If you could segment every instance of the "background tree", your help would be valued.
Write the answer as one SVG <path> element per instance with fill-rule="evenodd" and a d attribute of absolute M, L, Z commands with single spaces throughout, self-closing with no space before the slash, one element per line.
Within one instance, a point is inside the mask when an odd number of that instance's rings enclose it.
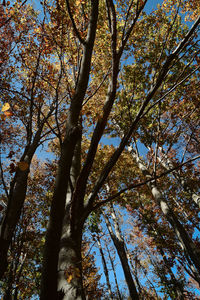
<path fill-rule="evenodd" d="M 61 1 L 39 3 L 40 13 L 27 2 L 3 3 L 1 20 L 2 40 L 4 44 L 1 86 L 2 96 L 2 153 L 1 168 L 3 212 L 0 234 L 1 277 L 5 273 L 8 256 L 15 258 L 9 265 L 9 276 L 5 288 L 6 295 L 21 293 L 15 282 L 20 282 L 20 272 L 28 261 L 39 262 L 39 279 L 42 260 L 34 255 L 34 236 L 40 231 L 42 242 L 37 241 L 40 250 L 45 240 L 41 284 L 41 299 L 85 299 L 97 289 L 94 281 L 84 279 L 84 268 L 89 269 L 97 275 L 97 268 L 92 269 L 89 260 L 84 267 L 85 252 L 83 235 L 90 215 L 111 202 L 117 202 L 122 210 L 126 208 L 134 212 L 140 231 L 156 254 L 154 260 L 139 242 L 141 249 L 132 243 L 133 247 L 148 258 L 148 265 L 141 262 L 137 255 L 127 249 L 137 284 L 131 297 L 137 299 L 141 296 L 160 298 L 155 288 L 151 294 L 149 287 L 154 285 L 147 275 L 146 287 L 141 284 L 139 271 L 146 275 L 149 263 L 163 287 L 164 295 L 182 297 L 189 288 L 188 276 L 198 283 L 200 265 L 198 251 L 199 241 L 197 234 L 199 217 L 197 202 L 192 195 L 198 196 L 199 188 L 197 177 L 199 173 L 198 157 L 199 108 L 196 90 L 198 85 L 199 65 L 199 43 L 197 35 L 200 19 L 195 17 L 199 12 L 194 0 L 188 6 L 187 1 L 164 1 L 151 13 L 144 12 L 149 1 Z M 40 173 L 39 163 L 34 163 L 34 154 L 42 150 L 40 146 L 51 153 Z M 30 208 L 35 204 L 40 222 L 31 216 L 31 209 L 26 207 L 26 201 L 30 201 Z M 180 268 L 183 279 L 178 286 L 174 268 Z M 181 23 L 184 14 L 193 24 Z M 16 257 L 27 252 L 19 265 Z M 31 235 L 25 220 L 31 220 Z M 42 239 L 44 226 L 47 231 L 46 238 Z M 172 163 L 166 168 L 165 158 Z M 12 247 L 16 242 L 18 253 Z M 38 170 L 34 170 L 34 164 L 38 165 Z M 30 294 L 37 290 L 34 286 Z M 100 287 L 99 298 L 103 294 Z"/>

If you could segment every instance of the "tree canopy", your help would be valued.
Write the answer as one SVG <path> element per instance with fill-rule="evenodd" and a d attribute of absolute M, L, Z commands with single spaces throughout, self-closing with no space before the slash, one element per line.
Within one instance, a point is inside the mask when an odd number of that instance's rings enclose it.
<path fill-rule="evenodd" d="M 0 29 L 1 151 L 0 170 L 1 174 L 0 197 L 0 295 L 5 299 L 64 299 L 68 300 L 103 299 L 196 299 L 200 296 L 200 194 L 200 156 L 199 53 L 200 1 L 172 0 L 155 1 L 149 0 L 65 0 L 35 2 L 30 0 L 3 1 L 0 5 Z"/>

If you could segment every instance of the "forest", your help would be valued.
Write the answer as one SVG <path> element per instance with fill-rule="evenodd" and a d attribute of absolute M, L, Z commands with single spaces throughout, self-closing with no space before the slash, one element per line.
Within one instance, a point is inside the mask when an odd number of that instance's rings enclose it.
<path fill-rule="evenodd" d="M 200 1 L 196 0 L 26 0 L 0 1 L 0 143 L 0 298 L 4 300 L 32 299 L 51 300 L 160 300 L 164 299 L 185 300 L 200 299 L 200 83 Z"/>

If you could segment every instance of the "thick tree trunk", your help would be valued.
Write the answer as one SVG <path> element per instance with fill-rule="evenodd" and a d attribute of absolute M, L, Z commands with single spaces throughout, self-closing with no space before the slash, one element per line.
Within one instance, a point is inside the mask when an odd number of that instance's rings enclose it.
<path fill-rule="evenodd" d="M 67 131 L 64 143 L 63 142 L 62 148 L 56 180 L 52 202 L 51 206 L 50 219 L 46 237 L 46 241 L 44 250 L 44 254 L 41 287 L 41 300 L 52 299 L 58 299 L 57 290 L 57 277 L 58 259 L 60 247 L 60 242 L 63 222 L 65 214 L 69 217 L 70 203 L 65 209 L 67 191 L 68 189 L 68 183 L 70 180 L 70 169 L 74 152 L 75 147 L 79 134 L 76 128 L 71 128 L 67 130 Z"/>
<path fill-rule="evenodd" d="M 104 214 L 105 221 L 112 240 L 115 246 L 120 259 L 120 260 L 123 270 L 125 278 L 129 291 L 129 292 L 131 299 L 135 300 L 139 299 L 139 295 L 138 295 L 134 281 L 132 277 L 130 269 L 126 252 L 123 238 L 122 238 L 116 216 L 114 211 L 113 209 L 111 213 L 115 228 L 115 233 L 114 231 L 107 216 Z"/>
<path fill-rule="evenodd" d="M 98 15 L 98 0 L 91 1 L 91 12 L 86 41 L 81 41 L 83 45 L 83 57 L 81 63 L 80 71 L 74 95 L 70 105 L 68 117 L 66 121 L 66 129 L 64 141 L 61 147 L 61 152 L 51 208 L 50 216 L 50 220 L 47 232 L 44 253 L 41 287 L 41 300 L 54 299 L 58 299 L 57 287 L 58 269 L 59 265 L 59 283 L 63 277 L 65 264 L 68 272 L 71 263 L 73 270 L 73 258 L 75 261 L 75 265 L 77 268 L 77 258 L 80 261 L 82 229 L 83 223 L 76 222 L 83 216 L 78 213 L 82 213 L 83 207 L 83 203 L 74 203 L 73 197 L 66 199 L 71 183 L 70 173 L 76 145 L 81 136 L 80 119 L 80 114 L 89 79 L 92 55 L 95 38 Z M 66 293 L 60 297 L 67 299 L 72 296 L 68 288 L 71 284 L 73 291 L 78 283 L 76 295 L 80 294 L 79 299 L 84 298 L 79 291 L 79 287 L 81 279 L 76 276 L 70 281 L 68 276 L 68 284 L 66 288 Z M 68 12 L 70 13 L 69 3 L 67 1 Z M 68 253 L 69 257 L 65 255 L 64 250 Z M 75 250 L 80 252 L 78 255 Z M 79 202 L 80 198 L 76 200 Z M 80 36 L 77 36 L 80 40 Z"/>
<path fill-rule="evenodd" d="M 84 289 L 83 291 L 82 272 L 82 261 L 81 254 L 82 232 L 82 226 L 79 224 L 77 231 L 72 230 L 69 217 L 66 213 L 65 217 L 62 235 L 60 247 L 59 259 L 58 266 L 58 299 L 61 300 L 85 300 Z"/>
<path fill-rule="evenodd" d="M 43 123 L 40 128 L 37 132 L 35 136 L 32 144 L 28 146 L 21 158 L 21 162 L 22 161 L 26 162 L 28 166 L 26 170 L 17 169 L 15 176 L 11 184 L 8 202 L 5 215 L 3 219 L 2 223 L 0 227 L 0 280 L 5 272 L 7 268 L 7 255 L 10 244 L 16 227 L 19 220 L 25 199 L 26 195 L 27 188 L 27 184 L 29 172 L 29 167 L 31 163 L 34 154 L 38 146 L 42 130 L 44 123 Z"/>
<path fill-rule="evenodd" d="M 77 299 L 85 299 L 83 287 L 82 276 L 82 262 L 81 253 L 82 233 L 83 223 L 79 222 L 84 213 L 80 206 L 77 211 L 73 211 L 76 215 L 75 220 L 76 224 L 73 224 L 69 211 L 66 211 L 63 222 L 59 256 L 58 261 L 58 291 L 59 299 L 64 299 L 68 300 Z M 76 183 L 78 177 L 80 173 L 81 163 L 81 137 L 77 142 L 75 149 L 70 172 L 70 184 L 68 184 L 68 187 L 66 199 L 66 206 L 68 207 L 72 201 L 73 193 Z"/>

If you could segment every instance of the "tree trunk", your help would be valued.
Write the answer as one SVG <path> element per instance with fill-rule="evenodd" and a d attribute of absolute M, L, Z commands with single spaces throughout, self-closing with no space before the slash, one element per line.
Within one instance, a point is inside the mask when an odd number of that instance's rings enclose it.
<path fill-rule="evenodd" d="M 195 192 L 194 191 L 188 183 L 188 178 L 181 176 L 177 170 L 174 170 L 172 173 L 179 183 L 183 188 L 191 197 L 192 200 L 198 208 L 200 211 L 200 196 Z M 162 148 L 161 147 L 159 148 L 161 155 L 161 157 L 158 156 L 159 161 L 166 170 L 169 170 L 174 168 L 174 166 L 173 161 L 169 158 L 167 156 L 164 152 Z"/>
<path fill-rule="evenodd" d="M 13 181 L 11 184 L 9 195 L 8 203 L 4 217 L 2 223 L 0 227 L 0 263 L 1 261 L 0 270 L 0 280 L 5 272 L 7 268 L 7 255 L 10 244 L 16 227 L 19 220 L 25 199 L 26 195 L 27 188 L 27 184 L 29 172 L 29 167 L 31 163 L 34 154 L 38 146 L 44 122 L 43 123 L 40 128 L 37 132 L 32 143 L 24 152 L 22 156 L 20 161 L 25 161 L 28 166 L 26 170 L 22 170 L 18 168 L 15 174 Z"/>
<path fill-rule="evenodd" d="M 120 260 L 123 270 L 125 278 L 129 291 L 131 299 L 136 300 L 138 299 L 139 300 L 139 296 L 136 289 L 134 281 L 131 274 L 130 268 L 128 263 L 128 259 L 126 253 L 124 243 L 124 241 L 121 235 L 114 210 L 112 210 L 112 213 L 111 213 L 115 228 L 115 233 L 114 231 L 107 216 L 104 214 L 105 221 L 112 240 L 115 246 L 120 259 Z"/>
<path fill-rule="evenodd" d="M 184 291 L 183 287 L 179 281 L 176 278 L 166 258 L 166 256 L 162 248 L 159 247 L 158 249 L 161 254 L 163 258 L 163 260 L 170 276 L 170 282 L 173 286 L 172 288 L 177 300 L 184 300 Z"/>
<path fill-rule="evenodd" d="M 67 267 L 67 273 L 71 265 L 73 274 L 74 274 L 73 267 L 81 267 L 80 263 L 81 255 L 81 242 L 83 225 L 84 219 L 80 224 L 79 220 L 83 217 L 83 203 L 80 203 L 80 199 L 75 200 L 69 195 L 70 199 L 66 199 L 70 193 L 69 188 L 71 184 L 70 172 L 72 167 L 72 163 L 77 143 L 81 136 L 80 115 L 81 110 L 88 84 L 90 72 L 92 55 L 95 38 L 98 15 L 98 9 L 99 1 L 95 0 L 91 2 L 91 11 L 86 40 L 82 41 L 83 53 L 80 70 L 75 92 L 71 101 L 68 117 L 66 121 L 66 126 L 65 137 L 61 147 L 61 152 L 53 196 L 50 215 L 50 220 L 47 232 L 44 253 L 41 287 L 41 300 L 54 299 L 58 299 L 57 287 L 58 269 L 59 267 L 59 289 L 63 289 L 66 293 L 61 295 L 60 299 L 72 297 L 69 287 L 71 286 L 73 293 L 80 295 L 78 299 L 85 299 L 84 295 L 81 296 L 82 291 L 81 275 L 69 277 L 65 287 L 63 278 L 65 272 L 63 268 Z M 84 200 L 84 191 L 81 194 Z M 65 250 L 69 256 L 64 255 Z M 69 6 L 68 11 L 70 15 Z M 74 194 L 72 190 L 71 195 Z M 74 291 L 77 287 L 76 293 Z"/>
<path fill-rule="evenodd" d="M 58 289 L 59 299 L 64 299 L 68 300 L 77 299 L 85 299 L 83 287 L 82 276 L 82 260 L 81 255 L 82 233 L 83 223 L 79 223 L 80 220 L 84 213 L 79 206 L 78 211 L 73 211 L 76 215 L 75 220 L 76 224 L 73 224 L 69 211 L 65 213 L 62 229 L 62 234 L 61 239 L 59 256 L 58 261 Z M 66 199 L 66 206 L 68 207 L 71 203 L 77 179 L 80 173 L 81 163 L 81 137 L 77 142 L 75 149 L 70 172 L 70 184 L 68 184 L 68 187 Z"/>
<path fill-rule="evenodd" d="M 79 224 L 77 231 L 72 230 L 68 215 L 65 215 L 65 219 L 60 246 L 59 260 L 58 265 L 58 300 L 75 300 L 73 299 L 81 300 L 85 300 L 84 289 L 83 291 L 82 274 L 82 261 L 81 254 L 82 232 L 82 226 Z"/>
<path fill-rule="evenodd" d="M 58 296 L 57 293 L 57 279 L 58 259 L 60 247 L 60 242 L 64 217 L 65 213 L 69 218 L 70 202 L 65 210 L 67 190 L 68 190 L 68 184 L 70 180 L 70 169 L 73 155 L 75 147 L 78 137 L 76 129 L 68 128 L 66 135 L 65 140 L 62 146 L 62 150 L 58 170 L 51 207 L 50 220 L 47 232 L 44 253 L 41 287 L 41 300 L 51 299 L 51 297 L 56 300 Z"/>
<path fill-rule="evenodd" d="M 196 247 L 192 240 L 191 240 L 182 224 L 181 224 L 176 216 L 172 210 L 168 205 L 159 189 L 157 188 L 156 183 L 152 181 L 147 184 L 150 189 L 153 196 L 156 201 L 160 207 L 161 210 L 170 224 L 174 230 L 182 248 L 186 257 L 190 265 L 190 260 L 192 261 L 196 269 L 195 273 L 197 278 L 199 278 L 200 273 L 200 252 Z M 137 154 L 136 152 L 132 151 L 132 155 L 134 160 L 136 161 L 139 168 L 143 174 L 146 178 L 147 179 L 151 178 L 151 175 L 147 168 L 145 164 L 140 158 Z M 197 280 L 199 283 L 199 279 Z"/>
<path fill-rule="evenodd" d="M 110 297 L 110 299 L 113 299 L 113 295 L 111 289 L 110 281 L 109 278 L 109 274 L 107 266 L 105 257 L 103 251 L 99 236 L 97 236 L 97 242 L 101 257 L 104 271 L 104 276 L 105 274 L 107 286 Z"/>
<path fill-rule="evenodd" d="M 119 299 L 120 300 L 122 300 L 121 294 L 119 289 L 118 280 L 117 282 L 117 277 L 114 264 L 113 260 L 111 256 L 110 251 L 106 243 L 106 248 L 108 253 L 112 268 L 114 276 L 116 286 Z"/>

